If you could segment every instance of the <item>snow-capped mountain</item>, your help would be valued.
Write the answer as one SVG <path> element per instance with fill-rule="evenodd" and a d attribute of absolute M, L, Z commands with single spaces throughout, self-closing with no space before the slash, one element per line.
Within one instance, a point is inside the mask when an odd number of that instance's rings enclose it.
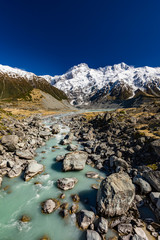
<path fill-rule="evenodd" d="M 13 68 L 8 66 L 0 65 L 0 99 L 16 99 L 21 98 L 25 99 L 30 97 L 30 92 L 35 88 L 39 89 L 44 92 L 50 94 L 50 95 L 58 100 L 66 99 L 67 98 L 63 91 L 60 90 L 50 84 L 45 78 L 38 76 L 33 73 L 22 70 L 17 68 Z"/>
<path fill-rule="evenodd" d="M 112 66 L 108 66 L 101 68 L 95 69 L 89 68 L 87 64 L 82 63 L 69 69 L 66 73 L 60 76 L 43 76 L 46 80 L 59 89 L 63 90 L 71 100 L 71 103 L 75 105 L 85 105 L 99 101 L 110 100 L 114 100 L 118 99 L 123 100 L 131 98 L 135 96 L 139 90 L 147 94 L 156 96 L 160 96 L 160 68 L 143 67 L 135 68 L 124 63 L 117 64 Z"/>

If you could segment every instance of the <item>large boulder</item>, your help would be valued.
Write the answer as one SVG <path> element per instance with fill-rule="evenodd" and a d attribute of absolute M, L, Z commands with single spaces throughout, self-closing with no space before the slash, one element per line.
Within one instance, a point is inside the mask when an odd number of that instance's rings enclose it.
<path fill-rule="evenodd" d="M 57 124 L 56 124 L 51 127 L 52 129 L 52 133 L 54 134 L 58 134 L 60 131 L 60 126 Z"/>
<path fill-rule="evenodd" d="M 114 173 L 102 181 L 99 189 L 97 193 L 97 209 L 100 215 L 109 216 L 113 216 L 125 214 L 127 212 L 133 201 L 135 196 L 135 188 L 128 174 L 124 173 Z"/>
<path fill-rule="evenodd" d="M 41 164 L 37 163 L 37 161 L 33 161 L 35 160 L 32 161 L 29 163 L 25 172 L 24 179 L 25 177 L 25 181 L 28 181 L 32 178 L 38 174 L 43 172 L 44 168 L 45 167 Z"/>
<path fill-rule="evenodd" d="M 151 145 L 154 150 L 159 157 L 160 155 L 160 139 L 158 139 L 156 140 L 152 142 L 151 141 Z"/>
<path fill-rule="evenodd" d="M 22 167 L 18 165 L 17 165 L 13 166 L 13 167 L 8 173 L 8 177 L 10 178 L 14 178 L 19 176 L 22 172 Z"/>
<path fill-rule="evenodd" d="M 86 210 L 82 210 L 78 212 L 77 215 L 77 222 L 80 228 L 84 230 L 88 228 L 90 224 L 92 224 L 95 218 L 95 216 L 94 212 Z"/>
<path fill-rule="evenodd" d="M 145 172 L 144 171 L 143 176 L 150 184 L 150 185 L 158 191 L 160 192 L 160 171 L 147 171 L 149 172 Z"/>
<path fill-rule="evenodd" d="M 74 188 L 75 184 L 79 181 L 75 178 L 62 178 L 57 180 L 57 184 L 58 188 L 59 188 L 66 191 L 66 190 L 70 190 L 70 189 Z"/>
<path fill-rule="evenodd" d="M 48 214 L 49 214 L 56 210 L 59 206 L 59 202 L 55 199 L 49 199 L 47 200 L 41 204 L 42 206 L 42 212 Z"/>
<path fill-rule="evenodd" d="M 28 150 L 20 151 L 16 151 L 16 155 L 23 159 L 25 159 L 29 160 L 33 159 L 33 154 L 27 149 Z"/>
<path fill-rule="evenodd" d="M 85 166 L 87 158 L 88 158 L 88 154 L 86 152 L 82 151 L 78 151 L 70 153 L 69 153 L 65 155 L 65 157 L 63 161 L 63 170 L 66 171 L 83 170 Z"/>
<path fill-rule="evenodd" d="M 19 140 L 19 137 L 16 135 L 5 135 L 7 136 L 3 136 L 1 140 L 2 145 L 4 145 L 8 150 L 9 151 L 14 152 L 16 150 L 17 144 Z"/>
<path fill-rule="evenodd" d="M 98 233 L 99 232 L 97 232 L 93 230 L 87 230 L 87 240 L 101 240 L 102 239 Z"/>

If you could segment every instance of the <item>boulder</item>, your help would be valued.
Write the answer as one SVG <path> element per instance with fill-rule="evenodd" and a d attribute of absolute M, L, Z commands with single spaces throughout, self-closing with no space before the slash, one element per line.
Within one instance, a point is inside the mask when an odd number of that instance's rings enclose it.
<path fill-rule="evenodd" d="M 102 217 L 101 216 L 98 220 L 97 231 L 101 234 L 106 234 L 108 231 L 108 220 Z"/>
<path fill-rule="evenodd" d="M 115 156 L 111 156 L 110 159 L 110 166 L 113 167 L 113 166 L 118 167 L 123 167 L 126 171 L 129 167 L 128 163 L 124 160 Z"/>
<path fill-rule="evenodd" d="M 38 174 L 43 172 L 44 168 L 45 167 L 41 164 L 37 163 L 37 161 L 34 161 L 34 160 L 29 163 L 25 172 L 25 177 L 24 175 L 25 181 L 28 181 L 32 178 Z"/>
<path fill-rule="evenodd" d="M 19 140 L 19 137 L 16 135 L 5 135 L 7 136 L 3 136 L 1 140 L 2 145 L 4 145 L 8 150 L 9 151 L 14 152 L 16 150 L 17 144 Z"/>
<path fill-rule="evenodd" d="M 65 157 L 63 161 L 63 170 L 66 171 L 83 170 L 85 166 L 87 158 L 88 158 L 88 154 L 86 152 L 82 151 L 78 151 L 70 153 L 69 153 L 65 155 Z"/>
<path fill-rule="evenodd" d="M 143 239 L 144 240 L 148 240 L 148 239 L 143 229 L 139 227 L 135 227 L 134 229 L 135 233 L 141 238 L 135 238 L 135 240 L 139 240 Z"/>
<path fill-rule="evenodd" d="M 133 179 L 133 183 L 137 184 L 140 188 L 141 189 L 141 193 L 147 194 L 148 193 L 152 191 L 152 189 L 150 185 L 147 181 L 144 180 L 140 177 L 135 176 Z"/>
<path fill-rule="evenodd" d="M 22 172 L 22 167 L 18 165 L 15 165 L 8 173 L 8 177 L 10 178 L 14 178 L 19 176 Z"/>
<path fill-rule="evenodd" d="M 42 202 L 42 209 L 43 213 L 45 213 L 49 214 L 53 212 L 55 209 L 56 211 L 57 205 L 58 204 L 54 201 L 55 200 L 50 199 L 46 200 L 43 204 Z"/>
<path fill-rule="evenodd" d="M 97 193 L 97 211 L 98 211 L 100 215 L 111 216 L 121 215 L 126 213 L 131 205 L 134 199 L 135 195 L 135 188 L 128 174 L 124 173 L 114 173 L 102 181 L 99 189 Z"/>
<path fill-rule="evenodd" d="M 118 227 L 118 232 L 122 234 L 127 234 L 132 233 L 132 224 L 128 224 L 122 223 L 123 224 L 119 224 Z"/>
<path fill-rule="evenodd" d="M 93 230 L 87 230 L 87 240 L 101 240 L 102 239 L 98 233 L 99 232 L 97 232 Z"/>
<path fill-rule="evenodd" d="M 70 151 L 76 151 L 78 148 L 78 146 L 73 144 L 70 144 L 67 146 L 67 150 Z"/>
<path fill-rule="evenodd" d="M 33 155 L 29 150 L 25 150 L 23 151 L 16 151 L 16 155 L 23 159 L 25 159 L 29 160 L 33 159 Z"/>
<path fill-rule="evenodd" d="M 70 190 L 70 189 L 74 188 L 75 184 L 79 181 L 75 178 L 62 178 L 57 180 L 57 184 L 58 188 L 59 188 L 66 191 L 66 190 Z"/>
<path fill-rule="evenodd" d="M 143 177 L 150 183 L 150 185 L 158 191 L 160 192 L 160 171 L 152 171 L 154 170 L 146 172 L 143 173 Z"/>
<path fill-rule="evenodd" d="M 156 139 L 158 140 L 153 140 L 155 141 L 151 142 L 151 145 L 154 150 L 159 157 L 160 155 L 160 139 Z"/>
<path fill-rule="evenodd" d="M 54 134 L 58 134 L 60 131 L 60 126 L 57 124 L 56 124 L 51 127 L 53 135 Z"/>
<path fill-rule="evenodd" d="M 56 162 L 63 161 L 65 156 L 63 155 L 58 155 L 56 158 Z"/>
<path fill-rule="evenodd" d="M 99 177 L 99 173 L 93 172 L 94 171 L 90 171 L 86 173 L 86 177 L 96 179 Z"/>
<path fill-rule="evenodd" d="M 152 202 L 156 205 L 158 201 L 158 200 L 160 197 L 160 192 L 151 192 L 150 194 L 150 198 Z"/>
<path fill-rule="evenodd" d="M 95 218 L 95 216 L 94 212 L 86 210 L 82 210 L 78 212 L 77 215 L 77 222 L 80 228 L 84 230 L 88 228 L 90 224 L 92 224 Z"/>

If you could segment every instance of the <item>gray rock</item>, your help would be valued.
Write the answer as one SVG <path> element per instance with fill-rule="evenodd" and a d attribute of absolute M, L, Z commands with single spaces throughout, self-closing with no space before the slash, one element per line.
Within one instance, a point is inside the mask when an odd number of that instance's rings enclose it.
<path fill-rule="evenodd" d="M 90 224 L 92 224 L 95 218 L 95 216 L 94 212 L 86 210 L 81 210 L 81 211 L 77 213 L 77 222 L 80 228 L 84 230 L 88 228 Z"/>
<path fill-rule="evenodd" d="M 124 160 L 115 156 L 111 156 L 110 159 L 110 166 L 113 167 L 113 166 L 118 167 L 122 167 L 127 170 L 129 167 L 128 163 Z"/>
<path fill-rule="evenodd" d="M 37 161 L 31 160 L 31 161 L 28 165 L 27 170 L 26 168 L 24 179 L 25 177 L 25 181 L 28 181 L 32 178 L 38 174 L 43 172 L 44 168 L 45 167 L 41 164 L 37 163 Z"/>
<path fill-rule="evenodd" d="M 75 178 L 60 178 L 62 179 L 58 179 L 57 182 L 57 187 L 61 189 L 67 191 L 65 190 L 69 190 L 73 188 L 74 188 L 75 184 L 79 181 Z"/>
<path fill-rule="evenodd" d="M 137 234 L 136 234 L 130 239 L 135 240 L 145 240 L 145 239 Z"/>
<path fill-rule="evenodd" d="M 0 145 L 0 154 L 3 154 L 4 149 L 2 145 Z"/>
<path fill-rule="evenodd" d="M 160 139 L 158 139 L 152 142 L 151 143 L 152 148 L 153 148 L 158 156 L 160 156 Z"/>
<path fill-rule="evenodd" d="M 48 213 L 49 214 L 53 212 L 56 208 L 56 203 L 51 199 L 49 199 L 45 201 L 43 205 L 43 209 L 42 207 L 44 213 Z"/>
<path fill-rule="evenodd" d="M 45 138 L 51 135 L 51 132 L 49 131 L 40 131 L 39 134 L 40 137 Z"/>
<path fill-rule="evenodd" d="M 98 220 L 98 222 L 97 231 L 101 234 L 106 234 L 108 231 L 108 220 L 102 217 L 101 216 Z"/>
<path fill-rule="evenodd" d="M 63 155 L 58 155 L 56 158 L 56 162 L 63 161 L 65 156 Z"/>
<path fill-rule="evenodd" d="M 124 173 L 114 173 L 102 181 L 99 189 L 97 193 L 97 211 L 101 214 L 107 216 L 113 216 L 125 214 L 127 212 L 133 201 L 135 196 L 135 188 L 128 174 Z"/>
<path fill-rule="evenodd" d="M 150 194 L 150 198 L 152 202 L 156 205 L 157 202 L 160 196 L 160 192 L 151 192 Z"/>
<path fill-rule="evenodd" d="M 76 151 L 78 148 L 79 147 L 73 144 L 69 144 L 67 147 L 67 150 L 70 151 Z"/>
<path fill-rule="evenodd" d="M 16 151 L 16 155 L 23 159 L 25 159 L 29 160 L 33 159 L 33 154 L 27 149 L 28 150 L 20 151 Z"/>
<path fill-rule="evenodd" d="M 147 171 L 149 172 L 145 172 L 144 171 L 143 176 L 150 184 L 150 185 L 158 191 L 160 192 L 160 171 Z"/>
<path fill-rule="evenodd" d="M 54 134 L 58 134 L 60 132 L 60 128 L 58 124 L 56 124 L 51 127 L 52 129 L 52 133 Z"/>
<path fill-rule="evenodd" d="M 85 166 L 87 158 L 88 158 L 88 154 L 85 152 L 81 151 L 77 151 L 75 152 L 69 153 L 65 155 L 65 157 L 63 161 L 63 170 L 66 171 L 83 170 Z"/>
<path fill-rule="evenodd" d="M 148 193 L 152 191 L 152 189 L 149 183 L 141 178 L 142 177 L 137 177 L 137 176 L 133 178 L 133 183 L 137 184 L 140 188 L 141 189 L 141 193 L 147 194 Z"/>
<path fill-rule="evenodd" d="M 99 173 L 93 172 L 94 171 L 90 171 L 86 173 L 86 177 L 96 179 L 99 177 Z"/>
<path fill-rule="evenodd" d="M 129 224 L 121 223 L 123 224 L 119 224 L 118 227 L 118 232 L 123 234 L 127 234 L 132 233 L 132 229 L 133 231 L 132 226 L 133 225 Z"/>
<path fill-rule="evenodd" d="M 7 136 L 3 136 L 1 140 L 2 145 L 3 145 L 9 150 L 7 151 L 11 151 L 11 152 L 16 150 L 17 144 L 19 140 L 19 137 L 15 135 L 5 135 Z"/>
<path fill-rule="evenodd" d="M 143 239 L 144 240 L 148 240 L 148 239 L 143 229 L 138 227 L 135 227 L 134 230 L 136 234 L 140 237 L 140 240 Z M 138 239 L 134 238 L 136 239 L 134 240 L 139 240 L 139 237 Z"/>
<path fill-rule="evenodd" d="M 87 230 L 87 240 L 101 240 L 101 237 L 100 236 L 96 231 L 92 230 Z"/>
<path fill-rule="evenodd" d="M 10 178 L 14 178 L 19 176 L 22 172 L 22 167 L 18 165 L 15 165 L 8 173 L 8 177 Z"/>

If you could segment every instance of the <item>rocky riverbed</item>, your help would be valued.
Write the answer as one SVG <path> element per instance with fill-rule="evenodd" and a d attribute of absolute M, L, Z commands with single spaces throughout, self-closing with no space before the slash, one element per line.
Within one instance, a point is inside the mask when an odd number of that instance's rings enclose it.
<path fill-rule="evenodd" d="M 76 224 L 85 234 L 85 239 L 90 240 L 99 240 L 106 239 L 107 232 L 112 229 L 118 233 L 118 238 L 125 240 L 131 239 L 136 240 L 155 238 L 159 240 L 160 230 L 160 173 L 159 169 L 160 149 L 160 139 L 159 135 L 160 127 L 160 108 L 154 104 L 148 108 L 131 109 L 121 110 L 97 114 L 92 116 L 86 114 L 70 116 L 61 119 L 62 123 L 70 127 L 70 132 L 60 139 L 60 145 L 65 147 L 69 152 L 56 156 L 56 162 L 62 166 L 61 178 L 56 178 L 56 187 L 63 191 L 59 198 L 49 198 L 40 203 L 42 212 L 50 215 L 60 208 L 60 214 L 63 218 L 67 218 L 71 214 L 76 215 Z M 11 178 L 17 177 L 23 173 L 23 177 L 24 181 L 28 181 L 45 170 L 45 165 L 35 160 L 36 149 L 44 145 L 48 139 L 59 133 L 60 127 L 56 124 L 45 126 L 42 117 L 38 115 L 25 119 L 17 120 L 11 118 L 9 122 L 4 119 L 3 123 L 6 128 L 1 131 L 0 160 L 0 180 L 3 181 L 4 176 Z M 90 205 L 88 210 L 79 207 L 80 198 L 78 194 L 73 194 L 72 199 L 73 203 L 69 210 L 69 204 L 65 202 L 61 204 L 59 199 L 65 199 L 65 192 L 72 191 L 80 182 L 77 177 L 86 167 L 86 165 L 92 166 L 93 171 L 89 171 L 85 174 L 88 179 L 93 179 L 97 180 L 97 184 L 92 184 L 92 188 L 97 190 L 96 197 L 91 201 L 95 202 L 96 207 L 94 208 Z M 143 207 L 148 212 L 150 208 L 155 215 L 145 214 L 148 217 L 142 217 Z M 74 141 L 78 140 L 84 149 L 80 151 Z M 60 146 L 52 146 L 53 152 Z M 71 172 L 76 174 L 74 176 L 65 175 Z M 50 239 L 47 236 L 41 239 Z M 42 183 L 37 181 L 37 185 Z M 86 199 L 83 201 L 88 204 Z M 26 219 L 25 215 L 22 219 Z"/>

